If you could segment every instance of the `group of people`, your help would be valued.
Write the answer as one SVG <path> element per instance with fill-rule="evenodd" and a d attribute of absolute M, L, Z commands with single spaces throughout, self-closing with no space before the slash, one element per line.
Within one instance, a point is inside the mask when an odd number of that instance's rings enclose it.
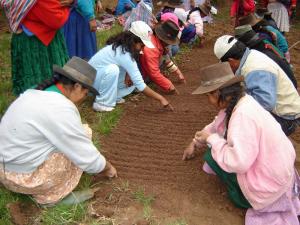
<path fill-rule="evenodd" d="M 258 15 L 262 13 L 259 12 L 264 12 L 269 18 L 275 22 L 278 28 L 282 33 L 289 32 L 290 21 L 294 16 L 296 12 L 296 8 L 297 0 L 263 0 L 257 2 L 253 0 L 233 0 L 230 11 L 231 24 L 235 26 L 240 26 L 239 20 L 240 18 L 248 15 L 255 12 L 258 7 Z M 259 6 L 256 8 L 256 4 Z"/>
<path fill-rule="evenodd" d="M 161 3 L 163 8 L 158 18 L 159 22 L 152 27 L 142 21 L 133 21 L 128 29 L 108 39 L 105 46 L 93 55 L 82 58 L 75 56 L 68 60 L 64 38 L 60 29 L 63 25 L 67 30 L 80 15 L 77 11 L 70 15 L 72 0 L 24 0 L 26 7 L 17 4 L 13 1 L 0 0 L 1 4 L 5 7 L 13 34 L 12 43 L 13 73 L 21 70 L 25 77 L 20 80 L 14 75 L 14 92 L 20 96 L 9 106 L 0 123 L 0 182 L 9 190 L 30 195 L 41 205 L 51 206 L 59 202 L 76 202 L 81 192 L 73 192 L 83 172 L 95 174 L 101 173 L 108 177 L 117 177 L 117 170 L 97 149 L 91 141 L 92 132 L 88 125 L 82 123 L 77 106 L 85 99 L 89 92 L 96 96 L 93 106 L 94 111 L 112 111 L 116 105 L 125 102 L 124 97 L 136 90 L 156 100 L 165 108 L 174 109 L 169 101 L 162 95 L 147 86 L 147 82 L 151 80 L 164 91 L 170 93 L 178 93 L 174 84 L 166 77 L 161 69 L 162 64 L 181 81 L 185 83 L 185 78 L 176 64 L 171 60 L 170 49 L 179 44 L 182 31 L 179 24 L 181 15 L 176 7 L 177 1 L 168 0 Z M 183 153 L 183 160 L 192 158 L 198 148 L 205 148 L 203 170 L 209 174 L 217 175 L 226 185 L 229 199 L 238 207 L 247 209 L 246 218 L 246 225 L 275 224 L 299 225 L 300 205 L 299 197 L 300 179 L 294 166 L 296 154 L 294 147 L 288 136 L 295 132 L 300 123 L 300 99 L 297 89 L 297 83 L 290 65 L 285 37 L 265 19 L 254 14 L 250 14 L 238 19 L 240 25 L 235 28 L 235 36 L 223 35 L 216 40 L 214 47 L 214 55 L 222 62 L 202 68 L 200 74 L 201 85 L 192 94 L 206 94 L 209 103 L 220 111 L 214 121 L 196 134 Z M 85 23 L 93 27 L 95 17 L 91 14 Z M 198 7 L 191 9 L 192 13 L 205 11 L 202 4 Z M 16 10 L 21 13 L 16 17 L 10 10 Z M 47 76 L 45 81 L 39 81 L 47 72 Z M 50 16 L 55 17 L 55 21 L 46 20 Z M 38 77 L 26 77 L 35 73 Z M 26 53 L 21 51 L 28 48 Z"/>

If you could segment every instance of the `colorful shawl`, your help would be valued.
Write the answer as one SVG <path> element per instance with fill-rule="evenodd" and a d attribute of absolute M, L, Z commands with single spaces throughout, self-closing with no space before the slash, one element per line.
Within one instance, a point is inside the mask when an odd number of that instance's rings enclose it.
<path fill-rule="evenodd" d="M 10 28 L 12 32 L 16 32 L 18 28 L 20 23 L 32 7 L 36 2 L 38 0 L 0 0 L 0 7 L 4 9 L 7 19 L 8 19 Z"/>

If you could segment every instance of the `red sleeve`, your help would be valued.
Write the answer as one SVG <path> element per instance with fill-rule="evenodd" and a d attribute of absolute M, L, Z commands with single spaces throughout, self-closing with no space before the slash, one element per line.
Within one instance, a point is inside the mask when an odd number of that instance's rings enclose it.
<path fill-rule="evenodd" d="M 167 91 L 170 89 L 171 85 L 172 84 L 170 80 L 165 77 L 161 72 L 159 66 L 161 54 L 157 48 L 152 49 L 145 47 L 144 48 L 143 53 L 141 56 L 141 65 L 143 73 L 150 77 L 150 79 L 164 90 Z"/>
<path fill-rule="evenodd" d="M 238 5 L 238 0 L 234 0 L 231 6 L 230 13 L 230 17 L 235 17 L 237 13 Z"/>
<path fill-rule="evenodd" d="M 255 11 L 255 4 L 253 0 L 243 0 L 243 6 L 245 14 L 246 15 Z"/>

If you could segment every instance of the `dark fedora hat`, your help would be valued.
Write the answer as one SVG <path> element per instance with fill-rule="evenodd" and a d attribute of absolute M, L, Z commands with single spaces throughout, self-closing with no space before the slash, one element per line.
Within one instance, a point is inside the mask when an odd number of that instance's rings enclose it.
<path fill-rule="evenodd" d="M 177 25 L 173 22 L 169 20 L 166 21 L 161 23 L 159 23 L 155 28 L 155 33 L 159 39 L 170 45 L 175 45 L 179 43 L 180 41 L 178 37 L 179 31 L 179 29 Z"/>
<path fill-rule="evenodd" d="M 239 18 L 239 24 L 240 26 L 249 24 L 250 25 L 253 27 L 256 24 L 262 20 L 262 18 L 259 18 L 255 16 L 256 15 L 252 13 L 250 14 L 249 14 L 245 16 Z"/>
<path fill-rule="evenodd" d="M 265 8 L 257 8 L 255 12 L 255 13 L 258 17 L 262 18 L 266 15 L 270 15 L 273 13 L 267 10 L 269 9 Z"/>
<path fill-rule="evenodd" d="M 181 0 L 163 0 L 161 1 L 160 1 L 156 4 L 159 6 L 161 6 L 175 8 L 183 6 L 183 1 Z"/>
<path fill-rule="evenodd" d="M 224 63 L 219 63 L 215 64 L 205 67 L 200 70 L 200 78 L 201 82 L 200 86 L 191 94 L 203 94 L 227 87 L 236 83 L 240 82 L 244 80 L 244 76 L 235 76 L 233 73 L 229 63 L 227 62 L 222 62 Z"/>
<path fill-rule="evenodd" d="M 206 16 L 210 14 L 211 6 L 211 5 L 205 2 L 205 3 L 202 4 L 198 6 L 201 12 L 205 14 Z"/>
<path fill-rule="evenodd" d="M 75 82 L 79 83 L 84 87 L 90 90 L 93 94 L 98 95 L 99 95 L 99 93 L 93 86 L 94 81 L 96 77 L 96 71 L 89 63 L 84 60 L 78 57 L 74 56 L 61 68 L 61 67 L 57 65 L 53 65 L 53 70 L 54 72 L 64 76 Z"/>

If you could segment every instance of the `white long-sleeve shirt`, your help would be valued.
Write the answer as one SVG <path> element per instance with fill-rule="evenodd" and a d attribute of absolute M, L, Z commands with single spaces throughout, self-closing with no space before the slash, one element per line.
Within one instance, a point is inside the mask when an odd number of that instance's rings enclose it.
<path fill-rule="evenodd" d="M 197 10 L 195 11 L 190 14 L 188 22 L 191 24 L 195 25 L 196 29 L 196 33 L 199 37 L 203 36 L 204 32 L 204 31 L 203 27 L 204 29 L 203 21 L 200 14 L 199 10 Z"/>
<path fill-rule="evenodd" d="M 48 91 L 28 90 L 12 103 L 3 117 L 0 124 L 0 164 L 4 164 L 6 171 L 27 173 L 32 172 L 48 158 L 48 155 L 54 152 L 60 152 L 70 159 L 73 163 L 84 171 L 90 173 L 98 173 L 102 171 L 106 164 L 106 160 L 99 152 L 88 137 L 82 125 L 80 115 L 75 105 L 63 95 L 59 93 Z"/>

